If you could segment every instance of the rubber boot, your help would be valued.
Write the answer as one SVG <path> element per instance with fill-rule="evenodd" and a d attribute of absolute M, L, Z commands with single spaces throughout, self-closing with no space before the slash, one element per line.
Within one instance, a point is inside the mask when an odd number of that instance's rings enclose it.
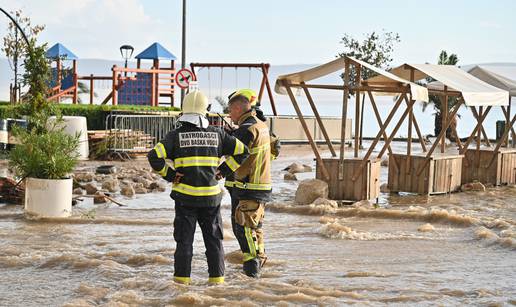
<path fill-rule="evenodd" d="M 250 277 L 257 278 L 259 277 L 260 269 L 260 263 L 258 258 L 254 258 L 243 263 L 243 269 L 245 274 Z"/>

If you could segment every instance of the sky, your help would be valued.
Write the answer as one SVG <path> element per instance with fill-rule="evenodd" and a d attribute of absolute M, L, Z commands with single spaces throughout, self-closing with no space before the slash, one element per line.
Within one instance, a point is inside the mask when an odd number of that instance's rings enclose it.
<path fill-rule="evenodd" d="M 386 30 L 399 33 L 401 40 L 395 47 L 393 64 L 434 62 L 442 49 L 458 54 L 461 64 L 501 62 L 516 62 L 516 19 L 511 14 L 516 11 L 516 1 L 505 0 L 491 1 L 470 0 L 426 1 L 393 0 L 389 1 L 371 0 L 367 1 L 325 0 L 314 1 L 302 0 L 239 0 L 187 0 L 187 62 L 268 62 L 274 65 L 323 63 L 332 59 L 343 50 L 343 45 L 339 43 L 343 35 L 347 34 L 361 40 L 367 32 Z M 32 19 L 33 23 L 47 25 L 40 37 L 41 42 L 48 42 L 50 46 L 60 41 L 80 58 L 120 60 L 119 46 L 130 43 L 138 54 L 156 40 L 181 59 L 181 0 L 0 0 L 0 7 L 8 11 L 20 8 Z M 8 19 L 0 17 L 0 38 L 5 35 Z"/>

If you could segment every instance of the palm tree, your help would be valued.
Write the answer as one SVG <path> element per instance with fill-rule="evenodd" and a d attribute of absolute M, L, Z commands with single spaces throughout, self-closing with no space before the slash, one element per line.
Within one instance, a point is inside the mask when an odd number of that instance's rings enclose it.
<path fill-rule="evenodd" d="M 442 114 L 442 105 L 439 96 L 435 95 L 429 95 L 429 102 L 423 102 L 422 107 L 423 113 L 431 105 L 433 105 L 435 118 L 434 123 L 434 133 L 436 137 L 441 132 Z M 444 50 L 442 50 L 439 56 L 438 63 L 436 64 L 443 65 L 456 65 L 459 61 L 457 54 L 449 54 Z M 447 129 L 446 133 L 446 137 L 455 142 L 456 137 L 455 133 L 456 129 L 455 128 L 457 124 L 457 120 L 458 114 L 453 118 L 449 118 L 452 122 L 451 126 Z M 457 97 L 448 97 L 448 112 L 457 102 Z M 433 82 L 437 80 L 431 78 L 427 78 L 427 83 Z"/>

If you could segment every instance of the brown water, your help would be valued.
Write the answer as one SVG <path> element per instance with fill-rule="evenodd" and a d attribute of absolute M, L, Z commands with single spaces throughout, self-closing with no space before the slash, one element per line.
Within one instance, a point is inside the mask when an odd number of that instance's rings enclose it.
<path fill-rule="evenodd" d="M 503 187 L 481 192 L 456 193 L 449 196 L 422 197 L 416 196 L 383 196 L 377 209 L 367 204 L 339 208 L 296 206 L 291 203 L 297 183 L 283 181 L 280 169 L 294 161 L 312 164 L 311 153 L 291 150 L 298 156 L 281 159 L 274 164 L 275 184 L 275 202 L 269 205 L 265 223 L 266 247 L 269 257 L 261 279 L 253 280 L 240 273 L 240 255 L 229 222 L 229 200 L 226 195 L 223 202 L 223 216 L 225 220 L 226 284 L 219 286 L 208 286 L 204 249 L 199 229 L 196 235 L 193 264 L 193 285 L 185 286 L 172 283 L 174 243 L 172 236 L 174 211 L 172 202 L 167 193 L 144 195 L 132 200 L 122 200 L 129 206 L 124 208 L 108 205 L 96 206 L 87 201 L 74 208 L 74 218 L 59 220 L 33 221 L 25 219 L 21 207 L 0 205 L 0 306 L 42 306 L 51 305 L 84 306 L 107 305 L 113 306 L 136 305 L 270 305 L 332 305 L 353 304 L 368 305 L 407 304 L 411 305 L 516 304 L 516 188 Z M 313 173 L 297 174 L 300 179 L 314 177 Z"/>

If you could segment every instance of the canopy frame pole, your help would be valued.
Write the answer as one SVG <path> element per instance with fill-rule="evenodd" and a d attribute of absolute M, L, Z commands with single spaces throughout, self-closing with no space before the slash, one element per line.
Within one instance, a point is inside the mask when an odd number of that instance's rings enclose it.
<path fill-rule="evenodd" d="M 382 120 L 380 115 L 375 101 L 371 91 L 367 91 L 368 96 L 370 101 L 376 118 L 380 128 L 383 126 Z M 389 146 L 388 149 L 389 153 L 393 158 L 395 169 L 399 169 L 397 160 L 393 153 L 391 146 Z M 389 138 L 388 137 L 385 131 L 382 134 L 382 135 L 385 141 Z"/>
<path fill-rule="evenodd" d="M 379 140 L 385 131 L 397 110 L 398 110 L 406 94 L 404 91 L 403 94 L 399 97 L 380 130 L 370 146 L 366 154 L 362 160 L 359 166 L 356 170 L 352 178 L 353 181 L 355 181 L 365 165 L 365 162 L 368 160 L 372 153 Z M 386 140 L 382 150 L 383 152 L 388 145 L 389 147 L 391 137 Z M 399 120 L 402 121 L 402 119 Z"/>
<path fill-rule="evenodd" d="M 355 99 L 355 125 L 354 148 L 354 157 L 358 159 L 359 151 L 360 137 L 361 139 L 360 132 L 360 91 L 359 91 L 355 89 L 354 93 Z M 361 80 L 361 65 L 357 63 L 355 63 L 355 83 L 356 87 L 359 87 Z"/>
<path fill-rule="evenodd" d="M 342 107 L 341 130 L 341 142 L 340 147 L 339 170 L 339 180 L 344 180 L 344 165 L 345 149 L 345 145 L 347 122 L 347 115 L 348 101 L 349 91 L 350 65 L 350 61 L 346 56 L 345 60 L 344 77 L 343 105 Z"/>
<path fill-rule="evenodd" d="M 325 139 L 329 149 L 332 155 L 332 157 L 336 157 L 337 156 L 334 148 L 329 137 L 326 129 L 321 118 L 317 108 L 308 89 L 305 85 L 306 85 L 305 82 L 301 82 L 302 87 L 309 103 L 315 116 L 322 133 Z"/>
<path fill-rule="evenodd" d="M 498 142 L 494 150 L 493 155 L 489 163 L 487 164 L 485 168 L 489 168 L 492 164 L 493 163 L 498 152 L 503 142 Z M 503 136 L 502 135 L 501 140 L 505 139 L 511 129 L 508 127 L 512 127 L 515 124 L 516 120 L 516 114 L 515 114 L 512 119 L 509 125 L 505 128 Z"/>
<path fill-rule="evenodd" d="M 425 157 L 425 161 L 419 168 L 417 172 L 417 176 L 420 176 L 426 166 L 429 162 L 431 156 L 439 143 L 438 141 L 435 141 L 427 153 Z M 463 102 L 461 98 L 454 107 L 454 108 L 450 115 L 455 116 L 456 114 Z M 441 139 L 445 134 L 448 127 L 451 123 L 451 121 L 449 121 L 446 126 L 442 128 L 437 140 Z"/>
<path fill-rule="evenodd" d="M 300 110 L 299 106 L 291 89 L 291 87 L 288 81 L 283 81 L 283 84 L 286 88 L 289 96 L 297 114 L 306 135 L 313 151 L 319 164 L 321 165 L 322 169 L 322 174 L 326 180 L 330 180 L 330 177 L 328 171 L 325 166 L 323 162 L 319 152 L 311 135 L 303 115 Z"/>

